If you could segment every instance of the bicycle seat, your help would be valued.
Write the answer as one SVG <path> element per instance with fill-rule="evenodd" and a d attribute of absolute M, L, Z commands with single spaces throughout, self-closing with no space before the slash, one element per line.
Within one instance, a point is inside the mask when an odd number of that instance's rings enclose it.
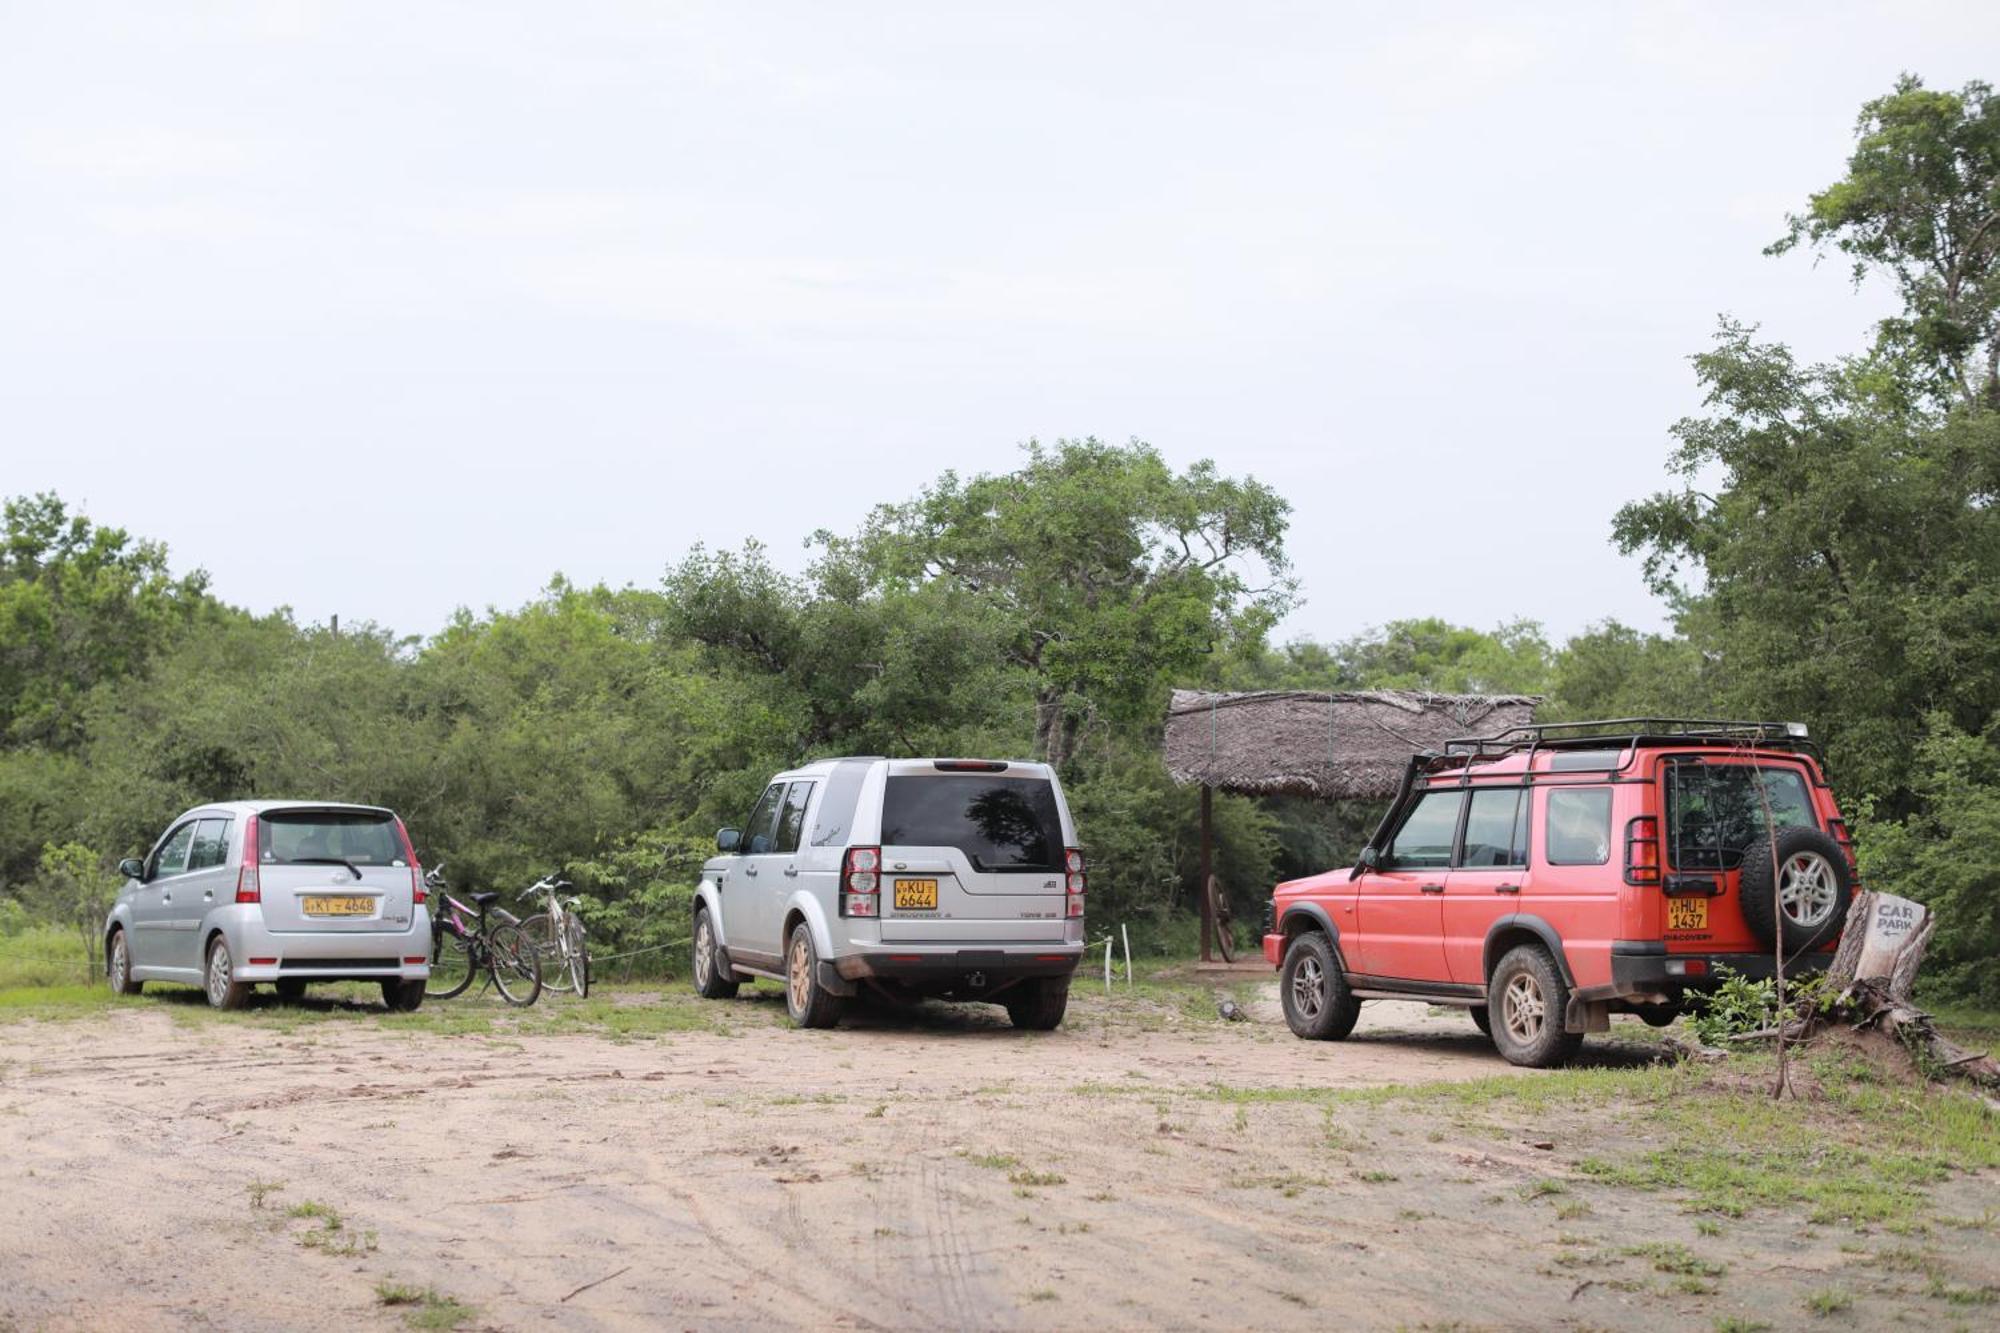
<path fill-rule="evenodd" d="M 472 902 L 482 911 L 500 899 L 502 895 L 496 891 L 478 892 L 469 895 Z"/>

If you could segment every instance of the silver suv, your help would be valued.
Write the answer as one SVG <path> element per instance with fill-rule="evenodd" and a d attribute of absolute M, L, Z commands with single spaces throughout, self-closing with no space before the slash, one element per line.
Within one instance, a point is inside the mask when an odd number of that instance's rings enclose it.
<path fill-rule="evenodd" d="M 693 900 L 694 985 L 704 998 L 728 998 L 750 976 L 783 981 L 791 1020 L 804 1028 L 837 1023 L 846 999 L 867 987 L 896 999 L 931 997 L 1001 1003 L 1017 1027 L 1046 1030 L 1060 1025 L 1072 975 L 1084 950 L 1085 863 L 1059 781 L 1047 764 L 987 760 L 850 758 L 822 761 L 773 777 L 742 829 L 723 828 Z"/>
<path fill-rule="evenodd" d="M 107 971 L 113 993 L 134 994 L 150 979 L 201 985 L 214 1008 L 242 1008 L 256 983 L 271 982 L 285 998 L 298 998 L 310 981 L 378 980 L 389 1008 L 414 1011 L 423 997 L 431 938 L 422 873 L 401 820 L 390 810 L 357 805 L 265 801 L 209 804 L 188 811 L 172 823 L 144 859 L 127 859 L 119 869 L 127 879 L 105 923 Z"/>

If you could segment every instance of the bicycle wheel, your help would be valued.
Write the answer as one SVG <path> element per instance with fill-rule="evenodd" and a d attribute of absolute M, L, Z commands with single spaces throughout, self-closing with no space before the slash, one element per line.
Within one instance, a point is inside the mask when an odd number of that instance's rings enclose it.
<path fill-rule="evenodd" d="M 573 915 L 567 919 L 565 926 L 567 959 L 571 990 L 580 998 L 587 997 L 590 984 L 589 959 L 583 922 Z"/>
<path fill-rule="evenodd" d="M 522 921 L 519 928 L 534 947 L 539 958 L 544 988 L 552 992 L 560 993 L 572 989 L 565 951 L 549 916 L 538 912 Z"/>
<path fill-rule="evenodd" d="M 430 961 L 430 971 L 423 987 L 426 998 L 444 999 L 456 997 L 468 988 L 475 972 L 473 944 L 469 939 L 449 927 L 434 927 Z"/>
<path fill-rule="evenodd" d="M 507 925 L 494 928 L 487 937 L 490 973 L 495 984 L 507 1002 L 520 1006 L 533 1005 L 543 989 L 539 952 L 518 926 Z"/>

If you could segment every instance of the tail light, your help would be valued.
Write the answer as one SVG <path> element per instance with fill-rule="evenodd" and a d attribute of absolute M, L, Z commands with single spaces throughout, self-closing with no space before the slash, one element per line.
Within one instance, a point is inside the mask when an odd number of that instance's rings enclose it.
<path fill-rule="evenodd" d="M 881 852 L 879 847 L 851 847 L 844 853 L 841 876 L 840 915 L 851 917 L 879 917 Z"/>
<path fill-rule="evenodd" d="M 1845 855 L 1858 888 L 1858 863 L 1851 834 L 1844 819 L 1836 818 L 1830 821 L 1831 832 Z"/>
<path fill-rule="evenodd" d="M 1079 919 L 1084 916 L 1085 896 L 1087 885 L 1087 876 L 1084 857 L 1080 849 L 1068 848 L 1065 852 L 1065 874 L 1066 918 Z"/>
<path fill-rule="evenodd" d="M 237 903 L 261 903 L 260 850 L 260 832 L 257 816 L 252 812 L 245 821 L 243 848 L 235 897 Z"/>
<path fill-rule="evenodd" d="M 1661 883 L 1661 870 L 1659 850 L 1659 824 L 1655 816 L 1639 816 L 1628 821 L 1625 831 L 1624 852 L 1624 880 L 1629 885 L 1657 885 Z"/>
<path fill-rule="evenodd" d="M 412 885 L 412 903 L 417 906 L 426 905 L 427 895 L 422 873 L 422 868 L 414 852 L 412 842 L 400 817 L 395 817 L 395 823 L 410 870 Z"/>

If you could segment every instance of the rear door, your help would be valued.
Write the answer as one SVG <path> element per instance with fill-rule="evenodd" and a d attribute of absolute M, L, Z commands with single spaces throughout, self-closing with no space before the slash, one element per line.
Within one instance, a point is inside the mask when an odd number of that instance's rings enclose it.
<path fill-rule="evenodd" d="M 991 763 L 951 769 L 915 764 L 893 765 L 884 781 L 881 828 L 884 869 L 881 906 L 881 939 L 895 942 L 1013 942 L 1060 941 L 1065 935 L 1064 856 L 1065 830 L 1055 786 L 1046 773 Z"/>
<path fill-rule="evenodd" d="M 227 852 L 232 820 L 227 816 L 209 815 L 197 820 L 189 852 L 186 872 L 177 883 L 174 890 L 177 901 L 184 905 L 187 927 L 179 947 L 184 960 L 175 966 L 201 967 L 201 924 L 216 905 L 233 901 L 234 872 L 227 864 Z"/>
<path fill-rule="evenodd" d="M 329 934 L 406 932 L 412 919 L 412 872 L 394 815 L 384 809 L 289 807 L 262 811 L 257 818 L 258 847 L 244 851 L 258 858 L 262 914 L 267 928 L 275 933 Z"/>
<path fill-rule="evenodd" d="M 1453 983 L 1484 985 L 1484 943 L 1494 924 L 1517 911 L 1528 872 L 1532 793 L 1526 786 L 1472 788 L 1460 848 L 1446 881 L 1442 904 L 1445 960 Z"/>

